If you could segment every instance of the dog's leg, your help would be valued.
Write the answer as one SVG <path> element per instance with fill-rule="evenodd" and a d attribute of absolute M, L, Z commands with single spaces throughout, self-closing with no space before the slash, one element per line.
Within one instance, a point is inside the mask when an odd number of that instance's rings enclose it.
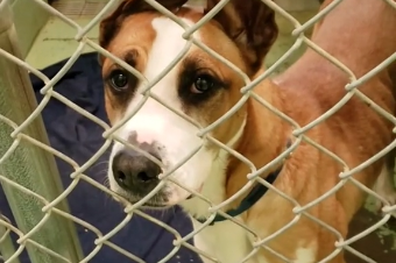
<path fill-rule="evenodd" d="M 227 263 L 239 262 L 251 252 L 253 248 L 248 238 L 248 232 L 234 223 L 225 221 L 205 228 L 194 236 L 194 243 L 195 247 L 218 260 L 218 262 Z M 254 257 L 244 263 L 250 263 L 269 262 L 263 259 Z M 192 219 L 194 230 L 202 227 L 200 223 Z M 205 257 L 200 255 L 203 262 L 206 263 L 212 263 L 213 261 Z"/>
<path fill-rule="evenodd" d="M 395 168 L 395 156 L 393 150 L 386 158 L 386 162 L 382 169 L 382 170 L 373 188 L 376 193 L 382 197 L 391 204 L 396 204 L 396 192 L 394 166 Z M 383 202 L 377 199 L 375 205 L 378 212 L 382 207 L 384 205 Z"/>

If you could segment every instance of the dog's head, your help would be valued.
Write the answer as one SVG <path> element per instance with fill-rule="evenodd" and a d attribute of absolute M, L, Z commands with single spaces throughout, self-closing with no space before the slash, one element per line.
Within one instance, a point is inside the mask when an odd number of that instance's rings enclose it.
<path fill-rule="evenodd" d="M 223 115 L 241 98 L 240 89 L 244 84 L 243 79 L 229 67 L 199 48 L 193 45 L 182 59 L 160 80 L 151 89 L 151 94 L 160 99 L 162 103 L 150 97 L 137 112 L 116 131 L 116 135 L 131 144 L 147 152 L 159 161 L 154 162 L 137 151 L 131 149 L 118 142 L 114 144 L 110 159 L 109 180 L 111 189 L 126 197 L 134 203 L 149 193 L 170 170 L 202 145 L 195 155 L 168 177 L 190 189 L 199 191 L 211 172 L 214 162 L 223 161 L 226 168 L 226 160 L 217 160 L 220 150 L 203 138 L 196 136 L 200 128 L 176 114 L 162 104 L 163 103 L 187 115 L 202 127 L 206 127 Z M 112 14 L 100 23 L 100 45 L 116 56 L 136 69 L 149 81 L 153 81 L 172 61 L 183 49 L 187 42 L 183 37 L 184 29 L 175 22 L 158 12 L 143 0 L 128 0 L 121 3 Z M 251 76 L 258 71 L 278 32 L 273 11 L 259 0 L 231 0 L 214 18 L 199 29 L 193 36 Z M 132 74 L 125 70 L 110 59 L 102 56 L 101 60 L 107 113 L 112 125 L 118 124 L 124 116 L 131 113 L 142 101 L 143 84 Z M 218 140 L 234 147 L 241 136 L 246 118 L 246 107 L 243 107 L 209 134 Z M 158 0 L 158 2 L 172 12 L 191 27 L 217 4 L 217 0 L 208 0 L 207 6 L 201 10 L 183 6 L 186 0 Z M 147 203 L 152 206 L 167 206 L 176 204 L 188 198 L 191 193 L 171 182 L 167 181 L 162 189 Z"/>

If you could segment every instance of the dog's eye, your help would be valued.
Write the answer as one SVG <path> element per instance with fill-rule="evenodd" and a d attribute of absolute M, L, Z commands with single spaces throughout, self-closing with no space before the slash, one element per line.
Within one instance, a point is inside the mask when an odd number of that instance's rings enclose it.
<path fill-rule="evenodd" d="M 112 72 L 110 76 L 110 83 L 112 87 L 118 91 L 122 91 L 128 88 L 128 84 L 129 80 L 128 75 L 129 74 L 124 71 L 120 70 L 116 70 Z"/>
<path fill-rule="evenodd" d="M 194 93 L 203 93 L 213 89 L 216 84 L 216 82 L 214 78 L 209 75 L 200 75 L 198 76 L 197 76 L 191 88 L 191 92 Z"/>
<path fill-rule="evenodd" d="M 178 95 L 183 102 L 184 105 L 193 105 L 197 106 L 198 104 L 203 103 L 222 90 L 227 88 L 229 84 L 218 77 L 212 70 L 205 68 L 200 68 L 193 64 L 191 65 L 185 64 L 186 69 L 181 72 L 178 85 Z"/>

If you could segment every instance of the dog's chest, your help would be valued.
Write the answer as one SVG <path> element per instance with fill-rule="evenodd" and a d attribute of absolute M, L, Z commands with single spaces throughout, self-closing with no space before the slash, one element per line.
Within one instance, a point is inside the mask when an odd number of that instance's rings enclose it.
<path fill-rule="evenodd" d="M 225 263 L 243 262 L 241 261 L 252 252 L 253 248 L 249 239 L 248 233 L 246 230 L 234 223 L 229 221 L 223 221 L 207 227 L 197 234 L 194 238 L 195 246 L 220 262 Z M 245 263 L 269 263 L 263 258 L 258 258 L 255 254 Z M 194 229 L 198 228 L 200 224 L 193 220 Z M 204 263 L 213 261 L 211 261 L 202 257 Z"/>

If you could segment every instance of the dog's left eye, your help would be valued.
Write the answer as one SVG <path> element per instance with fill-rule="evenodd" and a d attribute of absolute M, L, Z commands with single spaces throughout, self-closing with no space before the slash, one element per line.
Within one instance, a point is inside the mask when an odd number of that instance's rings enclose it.
<path fill-rule="evenodd" d="M 216 82 L 213 77 L 212 77 L 208 75 L 199 75 L 195 80 L 191 88 L 191 92 L 196 93 L 203 93 L 208 91 L 213 88 L 216 84 Z"/>
<path fill-rule="evenodd" d="M 198 70 L 196 65 L 189 66 L 187 64 L 186 68 L 180 75 L 178 86 L 178 94 L 181 99 L 185 105 L 197 105 L 207 100 L 223 88 L 227 88 L 229 84 L 225 82 L 218 78 L 214 72 L 210 70 L 202 68 Z"/>
<path fill-rule="evenodd" d="M 128 84 L 129 80 L 128 75 L 127 73 L 121 70 L 116 70 L 112 72 L 109 79 L 110 79 L 110 83 L 112 87 L 118 91 L 121 91 L 126 89 L 127 87 L 128 89 Z"/>

